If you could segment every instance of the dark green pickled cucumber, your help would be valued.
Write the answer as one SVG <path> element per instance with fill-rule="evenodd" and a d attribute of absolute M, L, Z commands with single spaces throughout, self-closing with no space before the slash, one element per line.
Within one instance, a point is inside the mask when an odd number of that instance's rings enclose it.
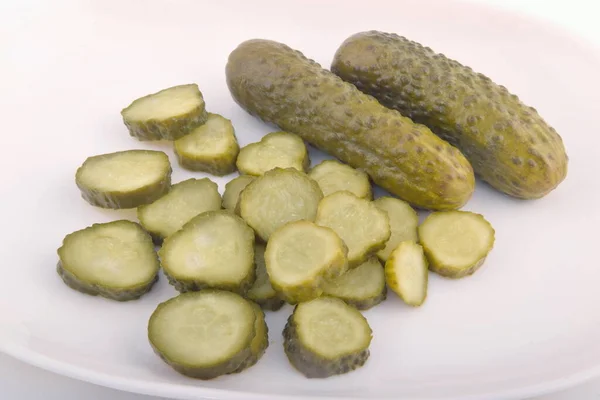
<path fill-rule="evenodd" d="M 361 367 L 365 364 L 370 355 L 369 347 L 372 339 L 372 331 L 365 317 L 355 308 L 336 298 L 324 296 L 313 300 L 296 305 L 293 313 L 289 317 L 283 332 L 284 340 L 284 350 L 290 362 L 297 370 L 308 378 L 325 378 L 335 375 L 344 374 Z"/>
<path fill-rule="evenodd" d="M 257 323 L 257 312 L 255 304 L 234 293 L 208 289 L 200 292 L 193 292 L 181 294 L 158 305 L 148 321 L 148 339 L 155 353 L 176 371 L 182 374 L 196 379 L 209 380 L 225 374 L 230 374 L 250 366 L 253 357 L 262 355 L 261 351 L 264 343 L 256 339 Z"/>
<path fill-rule="evenodd" d="M 151 237 L 142 228 L 139 224 L 125 220 L 120 220 L 107 223 L 99 223 L 67 235 L 58 251 L 59 261 L 56 270 L 66 285 L 80 292 L 91 295 L 97 295 L 119 301 L 126 301 L 136 299 L 151 290 L 158 278 L 159 262 Z"/>
<path fill-rule="evenodd" d="M 103 208 L 118 209 L 129 209 L 153 202 L 168 192 L 171 186 L 171 179 L 172 169 L 167 155 L 163 151 L 143 150 L 130 150 L 92 156 L 86 159 L 76 173 L 76 184 L 80 190 L 82 198 L 92 205 Z"/>
<path fill-rule="evenodd" d="M 568 160 L 562 140 L 555 130 L 545 122 L 535 109 L 522 103 L 517 96 L 485 76 L 420 44 L 394 34 L 371 31 L 355 34 L 347 39 L 336 52 L 331 70 L 346 81 L 355 85 L 362 91 L 375 97 L 385 106 L 395 109 L 415 121 L 426 125 L 441 137 L 459 148 L 471 163 L 475 172 L 492 186 L 505 193 L 519 198 L 528 199 L 540 198 L 555 189 L 566 177 Z"/>
<path fill-rule="evenodd" d="M 388 109 L 375 100 L 286 45 L 268 40 L 250 40 L 241 44 L 230 54 L 226 69 L 227 84 L 235 101 L 248 112 L 287 131 L 295 133 L 311 144 L 329 153 L 348 165 L 365 171 L 375 183 L 416 206 L 431 209 L 456 209 L 465 204 L 471 196 L 474 189 L 474 177 L 472 167 L 459 150 L 442 140 L 425 127 L 403 116 L 397 111 Z"/>

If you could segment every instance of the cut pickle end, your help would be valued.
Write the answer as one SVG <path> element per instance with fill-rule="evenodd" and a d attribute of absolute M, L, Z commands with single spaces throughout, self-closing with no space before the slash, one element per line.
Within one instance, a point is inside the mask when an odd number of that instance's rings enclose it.
<path fill-rule="evenodd" d="M 256 311 L 251 302 L 234 293 L 211 289 L 198 292 L 181 294 L 160 304 L 151 315 L 148 325 L 148 339 L 155 352 L 175 370 L 184 375 L 194 378 L 206 380 L 236 371 L 252 354 L 256 328 Z"/>
<path fill-rule="evenodd" d="M 188 84 L 171 87 L 142 97 L 134 101 L 127 107 L 121 111 L 122 118 L 129 131 L 130 135 L 142 141 L 159 140 L 175 140 L 182 137 L 195 128 L 205 123 L 207 119 L 207 114 L 205 110 L 205 103 L 201 92 L 196 84 Z"/>
<path fill-rule="evenodd" d="M 390 239 L 386 243 L 386 247 L 377 252 L 377 256 L 384 262 L 388 259 L 391 253 L 401 242 L 411 240 L 416 242 L 418 239 L 417 229 L 419 222 L 418 213 L 406 202 L 396 198 L 386 196 L 375 199 L 374 203 L 378 208 L 384 211 L 388 214 L 391 231 Z"/>
<path fill-rule="evenodd" d="M 138 224 L 124 219 L 107 223 L 99 223 L 67 235 L 58 251 L 59 260 L 57 271 L 65 283 L 71 288 L 86 294 L 97 295 L 119 301 L 125 301 L 137 299 L 150 290 L 158 278 L 159 261 L 150 236 Z"/>
<path fill-rule="evenodd" d="M 350 268 L 360 265 L 370 256 L 384 247 L 391 234 L 388 214 L 376 207 L 371 201 L 362 199 L 347 191 L 340 191 L 325 197 L 319 204 L 315 222 L 319 225 L 331 228 L 342 238 L 348 248 L 348 259 Z"/>
<path fill-rule="evenodd" d="M 129 150 L 93 156 L 86 159 L 76 172 L 76 183 L 81 192 L 82 198 L 92 205 L 104 208 L 117 209 L 128 209 L 151 203 L 166 193 L 171 185 L 171 177 L 172 169 L 168 157 L 164 152 L 148 150 Z"/>
<path fill-rule="evenodd" d="M 323 287 L 323 294 L 341 299 L 360 310 L 366 310 L 373 307 L 386 299 L 387 291 L 384 269 L 377 257 L 372 256 L 364 263 L 355 268 L 349 270 L 339 277 L 333 280 L 327 281 Z"/>
<path fill-rule="evenodd" d="M 325 160 L 311 169 L 309 176 L 317 182 L 323 192 L 324 196 L 340 191 L 348 191 L 360 198 L 372 200 L 372 190 L 368 175 L 364 172 L 353 168 L 336 160 Z"/>
<path fill-rule="evenodd" d="M 292 168 L 283 169 L 275 168 L 252 182 L 241 192 L 237 212 L 256 232 L 261 239 L 266 242 L 274 231 L 287 223 L 300 220 L 314 221 L 319 203 L 323 196 L 318 184 L 304 173 Z"/>
<path fill-rule="evenodd" d="M 264 309 L 275 311 L 281 308 L 285 302 L 281 296 L 272 286 L 266 268 L 264 254 L 267 247 L 262 243 L 255 243 L 254 253 L 256 273 L 256 279 L 252 287 L 248 290 L 247 297 L 258 304 Z"/>
<path fill-rule="evenodd" d="M 319 226 L 310 221 L 296 221 L 285 225 L 273 233 L 267 244 L 265 254 L 266 269 L 272 285 L 288 303 L 294 304 L 298 302 L 307 301 L 317 297 L 322 294 L 325 281 L 338 277 L 347 270 L 346 247 L 338 235 L 331 229 Z"/>
<path fill-rule="evenodd" d="M 151 204 L 138 207 L 137 216 L 142 226 L 152 235 L 156 242 L 160 242 L 165 238 L 175 233 L 194 217 L 206 211 L 215 211 L 221 209 L 221 197 L 219 193 L 217 184 L 207 178 L 197 179 L 192 178 L 173 185 L 168 193 Z"/>
<path fill-rule="evenodd" d="M 187 135 L 179 139 L 174 142 L 174 151 L 178 159 L 179 165 L 184 168 L 189 170 L 206 172 L 217 176 L 223 176 L 234 172 L 237 169 L 235 163 L 240 149 L 236 137 L 234 128 L 230 120 L 223 117 L 221 115 L 209 113 L 207 121 L 194 129 Z"/>
<path fill-rule="evenodd" d="M 223 208 L 227 209 L 231 211 L 235 211 L 239 197 L 241 193 L 246 187 L 249 184 L 257 178 L 249 175 L 241 175 L 229 181 L 225 186 L 225 189 L 223 195 L 223 200 L 222 204 Z"/>
<path fill-rule="evenodd" d="M 180 292 L 196 291 L 206 288 L 228 290 L 244 294 L 253 283 L 255 278 L 254 257 L 254 232 L 241 218 L 225 210 L 205 212 L 195 217 L 180 230 L 166 239 L 159 251 L 162 267 L 171 284 Z"/>
<path fill-rule="evenodd" d="M 495 238 L 495 232 L 492 226 L 482 215 L 467 211 L 450 211 L 446 212 L 436 212 L 429 215 L 418 229 L 419 238 L 429 262 L 430 269 L 440 275 L 450 278 L 460 278 L 471 275 L 479 269 L 494 246 Z"/>
<path fill-rule="evenodd" d="M 425 301 L 427 296 L 428 278 L 428 264 L 422 246 L 413 241 L 403 241 L 394 249 L 385 265 L 385 274 L 387 285 L 408 305 L 416 307 L 422 305 Z"/>
<path fill-rule="evenodd" d="M 250 345 L 251 349 L 251 355 L 232 373 L 239 373 L 257 364 L 264 354 L 269 345 L 268 334 L 268 327 L 265 320 L 265 314 L 257 303 L 253 303 L 252 305 L 255 311 L 255 335 Z"/>
<path fill-rule="evenodd" d="M 309 378 L 323 378 L 346 373 L 361 367 L 365 364 L 370 354 L 369 348 L 372 338 L 372 331 L 365 317 L 355 308 L 338 299 L 324 296 L 310 301 L 298 304 L 289 318 L 283 332 L 284 340 L 284 349 L 290 363 L 301 373 Z"/>
<path fill-rule="evenodd" d="M 250 175 L 259 176 L 275 168 L 293 168 L 300 171 L 305 172 L 310 164 L 310 161 L 307 149 L 303 141 L 299 136 L 286 132 L 281 131 L 270 133 L 266 135 L 258 142 L 249 144 L 241 149 L 237 161 L 237 167 L 241 173 Z"/>

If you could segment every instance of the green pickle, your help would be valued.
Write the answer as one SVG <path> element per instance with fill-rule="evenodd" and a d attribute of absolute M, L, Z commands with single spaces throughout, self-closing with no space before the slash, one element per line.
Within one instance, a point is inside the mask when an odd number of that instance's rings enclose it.
<path fill-rule="evenodd" d="M 139 224 L 125 220 L 118 220 L 111 222 L 94 224 L 84 229 L 71 233 L 65 237 L 58 251 L 59 261 L 57 267 L 57 272 L 66 285 L 77 291 L 90 295 L 99 296 L 118 301 L 125 301 L 137 299 L 149 291 L 158 279 L 159 261 L 150 236 L 142 228 Z"/>
<path fill-rule="evenodd" d="M 419 222 L 418 214 L 409 204 L 399 199 L 387 196 L 375 199 L 374 203 L 380 210 L 384 211 L 388 214 L 391 231 L 390 239 L 386 243 L 385 247 L 377 252 L 377 256 L 384 262 L 388 259 L 391 253 L 401 242 L 409 240 L 418 241 L 418 236 L 417 229 Z"/>
<path fill-rule="evenodd" d="M 429 128 L 414 122 L 397 111 L 386 108 L 374 99 L 284 44 L 268 40 L 255 39 L 243 42 L 230 54 L 226 68 L 227 83 L 234 100 L 249 113 L 286 131 L 299 135 L 302 139 L 352 167 L 366 172 L 377 185 L 416 206 L 427 209 L 444 210 L 460 208 L 471 198 L 475 183 L 472 167 L 460 151 L 435 135 Z"/>
<path fill-rule="evenodd" d="M 416 307 L 421 306 L 425 301 L 427 296 L 428 280 L 428 263 L 421 246 L 415 242 L 410 240 L 401 242 L 391 253 L 385 265 L 385 275 L 387 284 L 406 304 Z"/>
<path fill-rule="evenodd" d="M 256 179 L 256 177 L 248 175 L 241 175 L 229 181 L 225 186 L 225 189 L 223 195 L 223 199 L 222 204 L 223 208 L 231 211 L 235 211 L 241 192 L 246 188 L 246 186 Z"/>
<path fill-rule="evenodd" d="M 255 313 L 255 335 L 250 345 L 251 351 L 251 355 L 232 373 L 239 373 L 257 364 L 264 354 L 269 345 L 268 328 L 265 318 L 264 312 L 258 304 L 252 303 Z"/>
<path fill-rule="evenodd" d="M 256 279 L 252 287 L 248 290 L 247 297 L 251 300 L 257 303 L 261 307 L 266 310 L 276 311 L 282 307 L 285 302 L 283 298 L 272 286 L 270 280 L 266 267 L 264 255 L 266 248 L 265 244 L 257 242 L 255 245 L 254 256 L 255 254 Z"/>
<path fill-rule="evenodd" d="M 149 150 L 127 150 L 88 157 L 77 170 L 75 180 L 83 199 L 94 206 L 112 209 L 128 209 L 151 203 L 166 194 L 170 190 L 172 169 L 168 157 L 164 152 Z"/>
<path fill-rule="evenodd" d="M 240 150 L 232 123 L 231 121 L 217 114 L 210 114 L 209 112 L 207 122 L 191 130 L 189 134 L 179 139 L 174 142 L 174 150 L 180 166 L 188 170 L 205 172 L 213 175 L 220 176 L 228 175 L 236 170 L 236 160 Z"/>
<path fill-rule="evenodd" d="M 568 159 L 562 139 L 556 131 L 544 121 L 535 109 L 526 105 L 515 95 L 485 76 L 420 44 L 394 34 L 372 31 L 355 34 L 345 40 L 336 53 L 331 67 L 332 71 L 367 94 L 374 96 L 385 106 L 397 110 L 416 122 L 426 125 L 441 137 L 459 148 L 470 162 L 476 174 L 500 191 L 517 198 L 530 199 L 540 198 L 551 192 L 566 178 Z"/>
<path fill-rule="evenodd" d="M 196 84 L 188 84 L 171 87 L 135 100 L 127 107 L 121 111 L 122 118 L 129 131 L 130 135 L 142 141 L 175 140 L 186 135 L 199 126 L 205 123 L 208 117 L 205 108 L 205 103 L 201 92 Z"/>
<path fill-rule="evenodd" d="M 249 144 L 242 148 L 237 159 L 237 167 L 242 174 L 259 176 L 270 170 L 277 168 L 294 168 L 300 171 L 305 172 L 310 164 L 310 158 L 306 147 L 302 139 L 298 136 L 292 133 L 279 131 L 270 133 L 266 135 L 258 142 Z"/>
<path fill-rule="evenodd" d="M 367 174 L 335 160 L 325 160 L 311 169 L 308 175 L 317 182 L 323 191 L 324 196 L 340 191 L 349 191 L 358 197 L 372 200 L 372 191 L 370 182 Z"/>

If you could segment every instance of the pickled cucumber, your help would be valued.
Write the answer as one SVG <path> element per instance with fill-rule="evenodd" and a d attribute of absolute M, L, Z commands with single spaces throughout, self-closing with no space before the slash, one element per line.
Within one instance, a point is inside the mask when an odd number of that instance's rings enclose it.
<path fill-rule="evenodd" d="M 207 122 L 191 130 L 189 134 L 179 139 L 174 142 L 174 151 L 176 155 L 180 166 L 188 170 L 205 172 L 213 175 L 222 176 L 232 173 L 237 169 L 235 163 L 240 149 L 238 144 L 233 125 L 230 120 L 219 115 L 209 113 Z"/>
<path fill-rule="evenodd" d="M 203 96 L 196 84 L 187 84 L 168 88 L 140 98 L 134 101 L 127 107 L 121 111 L 122 118 L 129 131 L 130 135 L 142 141 L 159 140 L 175 140 L 187 134 L 193 129 L 206 122 L 207 118 Z"/>
<path fill-rule="evenodd" d="M 296 133 L 306 141 L 353 167 L 365 171 L 375 183 L 397 196 L 421 208 L 442 210 L 459 208 L 467 202 L 474 190 L 474 177 L 472 167 L 460 151 L 435 135 L 429 129 L 406 118 L 397 111 L 388 109 L 372 98 L 287 46 L 273 41 L 256 39 L 243 42 L 230 54 L 226 68 L 227 83 L 234 100 L 249 113 L 286 131 Z"/>
<path fill-rule="evenodd" d="M 284 340 L 284 350 L 289 361 L 300 373 L 309 378 L 325 378 L 336 375 L 344 374 L 362 367 L 366 362 L 371 354 L 369 348 L 372 338 L 372 331 L 366 319 L 358 310 L 339 299 L 325 296 L 296 305 L 293 313 L 288 319 L 283 332 Z"/>
<path fill-rule="evenodd" d="M 225 189 L 223 195 L 223 199 L 222 204 L 223 208 L 227 209 L 231 211 L 235 211 L 239 198 L 241 191 L 245 189 L 248 184 L 252 182 L 255 178 L 254 176 L 246 175 L 241 175 L 229 181 L 225 186 Z"/>
<path fill-rule="evenodd" d="M 253 355 L 256 349 L 256 310 L 252 303 L 238 295 L 231 292 L 207 289 L 200 292 L 193 292 L 181 294 L 158 305 L 148 321 L 148 339 L 153 350 L 159 356 L 176 371 L 189 377 L 206 380 L 234 372 L 243 366 Z"/>
<path fill-rule="evenodd" d="M 509 195 L 525 199 L 539 198 L 549 193 L 566 178 L 568 160 L 562 140 L 555 130 L 545 122 L 535 109 L 524 104 L 504 87 L 496 84 L 490 79 L 459 63 L 405 38 L 394 34 L 371 31 L 358 33 L 348 38 L 336 52 L 331 69 L 343 79 L 353 84 L 366 93 L 375 96 L 383 105 L 395 109 L 410 118 L 429 127 L 442 138 L 459 148 L 471 163 L 475 172 L 492 186 Z"/>
<path fill-rule="evenodd" d="M 247 290 L 253 283 L 255 279 L 254 256 L 254 232 L 241 218 L 225 210 L 220 211 L 207 211 L 195 217 L 174 234 L 166 238 L 159 252 L 162 267 L 170 283 L 180 292 L 195 291 L 207 288 L 230 290 L 244 295 Z"/>
<path fill-rule="evenodd" d="M 269 239 L 264 256 L 268 275 L 273 286 L 287 302 L 293 304 L 315 298 L 322 294 L 324 282 L 342 275 L 347 269 L 347 249 L 340 237 L 331 229 L 319 226 L 310 221 L 295 221 L 287 224 L 276 230 Z"/>
<path fill-rule="evenodd" d="M 366 310 L 373 307 L 386 299 L 387 293 L 386 283 L 384 269 L 377 257 L 373 256 L 364 263 L 355 268 L 349 270 L 339 277 L 335 279 L 327 281 L 323 288 L 323 294 L 342 299 L 347 303 L 361 310 Z"/>
<path fill-rule="evenodd" d="M 377 252 L 377 256 L 384 262 L 388 259 L 392 251 L 397 247 L 399 243 L 407 240 L 418 241 L 417 227 L 419 223 L 419 219 L 415 210 L 407 203 L 399 199 L 387 196 L 375 199 L 374 204 L 380 209 L 387 212 L 390 222 L 391 234 L 390 238 L 386 243 L 385 248 Z"/>
<path fill-rule="evenodd" d="M 66 236 L 57 252 L 59 257 L 57 272 L 66 285 L 80 292 L 91 295 L 97 295 L 119 301 L 126 301 L 136 299 L 149 291 L 158 279 L 159 263 L 151 238 L 137 223 L 125 220 L 118 220 L 107 223 L 98 223 L 84 229 L 72 233 Z"/>
<path fill-rule="evenodd" d="M 156 242 L 160 242 L 183 227 L 183 225 L 196 216 L 206 211 L 213 211 L 221 209 L 221 197 L 219 193 L 217 184 L 207 178 L 197 179 L 192 178 L 173 185 L 168 193 L 151 204 L 138 207 L 137 216 L 142 226 L 152 235 Z"/>
<path fill-rule="evenodd" d="M 305 172 L 310 164 L 308 152 L 302 139 L 298 136 L 291 133 L 279 131 L 270 133 L 264 136 L 259 142 L 250 144 L 242 148 L 237 159 L 237 167 L 241 173 L 250 175 L 259 176 L 272 169 L 277 168 L 293 168 Z"/>
<path fill-rule="evenodd" d="M 318 204 L 323 197 L 322 192 L 317 183 L 304 173 L 292 168 L 282 169 L 276 168 L 269 171 L 249 184 L 241 193 L 236 211 L 255 231 L 260 238 L 266 242 L 275 230 L 289 222 L 300 220 L 314 221 L 317 211 Z"/>
<path fill-rule="evenodd" d="M 359 198 L 347 191 L 340 191 L 325 197 L 319 204 L 315 221 L 319 225 L 331 228 L 339 235 L 348 248 L 348 260 L 350 268 L 356 267 L 366 261 L 369 256 L 384 248 L 391 234 L 388 215 L 383 211 L 379 209 L 370 201 Z"/>
<path fill-rule="evenodd" d="M 324 196 L 331 194 L 338 191 L 348 191 L 361 198 L 372 199 L 372 191 L 370 182 L 367 174 L 334 160 L 325 160 L 311 169 L 309 176 L 317 182 L 323 192 Z"/>
<path fill-rule="evenodd" d="M 129 150 L 93 156 L 86 159 L 76 172 L 76 184 L 81 192 L 82 198 L 92 205 L 104 208 L 117 209 L 128 209 L 151 203 L 165 194 L 171 186 L 171 177 L 172 169 L 168 157 L 164 152 L 148 150 Z"/>
<path fill-rule="evenodd" d="M 269 276 L 266 269 L 264 254 L 266 247 L 263 243 L 259 243 L 255 243 L 254 255 L 256 271 L 256 279 L 252 287 L 248 290 L 247 297 L 255 302 L 264 309 L 275 311 L 281 308 L 285 302 L 280 294 L 272 287 Z"/>
<path fill-rule="evenodd" d="M 385 274 L 387 285 L 408 305 L 417 307 L 423 304 L 427 296 L 428 278 L 428 264 L 421 246 L 412 240 L 408 240 L 400 243 L 392 252 L 385 265 Z"/>
<path fill-rule="evenodd" d="M 492 226 L 481 214 L 465 211 L 450 211 L 448 212 L 437 212 L 430 214 L 418 228 L 419 238 L 429 262 L 430 270 L 449 278 L 461 278 L 473 274 L 483 265 L 495 242 L 495 232 Z"/>
<path fill-rule="evenodd" d="M 268 331 L 268 327 L 265 320 L 265 314 L 257 303 L 252 303 L 255 313 L 255 335 L 250 345 L 251 351 L 250 356 L 232 373 L 239 373 L 253 366 L 261 359 L 269 345 Z"/>

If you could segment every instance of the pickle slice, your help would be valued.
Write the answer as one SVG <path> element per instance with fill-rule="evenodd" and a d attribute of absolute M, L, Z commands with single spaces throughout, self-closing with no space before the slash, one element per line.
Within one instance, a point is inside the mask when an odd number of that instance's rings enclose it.
<path fill-rule="evenodd" d="M 241 191 L 245 189 L 247 185 L 257 178 L 253 176 L 247 175 L 241 175 L 229 181 L 225 186 L 225 189 L 223 195 L 223 200 L 222 204 L 223 208 L 233 211 L 235 211 L 236 207 Z"/>
<path fill-rule="evenodd" d="M 253 347 L 256 330 L 256 311 L 251 302 L 234 293 L 209 289 L 198 292 L 193 292 L 181 294 L 158 305 L 148 321 L 148 339 L 155 353 L 176 371 L 192 378 L 207 380 L 226 374 L 232 373 L 242 366 L 253 354 Z"/>
<path fill-rule="evenodd" d="M 447 212 L 436 212 L 429 215 L 418 229 L 419 237 L 429 263 L 430 269 L 440 275 L 450 278 L 461 278 L 472 274 L 478 270 L 484 263 L 495 242 L 495 232 L 492 226 L 482 215 L 467 211 L 451 211 Z"/>
<path fill-rule="evenodd" d="M 158 278 L 159 262 L 150 236 L 136 223 L 124 219 L 107 223 L 98 223 L 84 229 L 71 233 L 64 238 L 62 245 L 58 250 L 59 261 L 56 270 L 66 285 L 80 292 L 94 296 L 98 295 L 112 300 L 125 301 L 137 299 L 150 290 Z"/>
<path fill-rule="evenodd" d="M 290 363 L 301 373 L 309 378 L 323 378 L 346 373 L 361 367 L 365 364 L 370 355 L 369 347 L 372 339 L 372 331 L 365 317 L 355 308 L 338 299 L 330 297 L 321 297 L 311 301 L 298 304 L 289 318 L 283 332 L 284 340 L 284 349 Z"/>
<path fill-rule="evenodd" d="M 168 193 L 151 204 L 138 207 L 137 216 L 142 226 L 152 235 L 156 242 L 160 242 L 180 229 L 194 217 L 206 211 L 213 211 L 221 209 L 221 197 L 219 193 L 217 184 L 207 178 L 197 179 L 192 178 L 173 185 Z"/>
<path fill-rule="evenodd" d="M 373 307 L 386 299 L 387 291 L 384 269 L 377 257 L 371 256 L 367 261 L 355 268 L 349 270 L 339 277 L 333 280 L 327 281 L 323 287 L 323 294 L 338 298 L 343 300 L 347 303 L 361 310 L 366 310 Z"/>
<path fill-rule="evenodd" d="M 142 141 L 159 140 L 175 140 L 187 134 L 193 129 L 205 123 L 207 119 L 207 114 L 205 110 L 205 103 L 201 92 L 196 84 L 188 84 L 171 87 L 142 97 L 134 101 L 127 107 L 121 111 L 122 118 L 129 131 L 130 135 Z"/>
<path fill-rule="evenodd" d="M 360 265 L 371 255 L 384 248 L 391 234 L 388 215 L 379 209 L 370 201 L 359 198 L 347 191 L 340 191 L 325 197 L 319 204 L 315 222 L 319 225 L 331 228 L 342 238 L 348 248 L 348 259 L 350 268 Z"/>
<path fill-rule="evenodd" d="M 275 230 L 289 222 L 301 220 L 314 221 L 319 203 L 323 196 L 318 184 L 304 173 L 292 168 L 283 169 L 275 168 L 252 182 L 241 192 L 237 212 L 256 232 L 261 239 L 266 242 Z"/>
<path fill-rule="evenodd" d="M 388 260 L 385 265 L 385 275 L 388 286 L 408 305 L 417 307 L 423 304 L 427 297 L 428 277 L 428 263 L 421 246 L 413 241 L 403 241 L 392 252 Z"/>
<path fill-rule="evenodd" d="M 419 222 L 418 213 L 406 202 L 396 198 L 386 196 L 375 199 L 374 203 L 377 207 L 387 213 L 390 221 L 391 234 L 390 238 L 386 243 L 385 248 L 377 252 L 377 256 L 384 262 L 388 259 L 391 253 L 401 242 L 409 240 L 418 241 L 417 229 Z"/>
<path fill-rule="evenodd" d="M 195 217 L 180 230 L 166 239 L 159 251 L 162 267 L 171 284 L 180 292 L 196 291 L 206 288 L 228 290 L 244 294 L 253 283 L 255 278 L 254 257 L 254 232 L 241 218 L 225 210 L 205 212 Z"/>
<path fill-rule="evenodd" d="M 272 286 L 266 268 L 264 254 L 266 247 L 263 243 L 255 243 L 254 253 L 256 270 L 256 279 L 252 287 L 248 290 L 247 297 L 255 302 L 264 309 L 275 311 L 281 308 L 285 303 L 281 296 Z"/>
<path fill-rule="evenodd" d="M 232 373 L 239 373 L 255 365 L 261 359 L 269 345 L 268 334 L 268 327 L 265 320 L 265 314 L 257 303 L 252 303 L 255 313 L 255 335 L 250 345 L 251 351 L 250 356 Z"/>
<path fill-rule="evenodd" d="M 272 285 L 283 297 L 287 302 L 292 304 L 313 299 L 322 294 L 325 281 L 339 276 L 347 270 L 346 248 L 343 242 L 333 230 L 320 226 L 308 221 L 296 221 L 285 225 L 273 233 L 267 244 L 265 254 L 266 269 Z"/>
<path fill-rule="evenodd" d="M 166 193 L 171 185 L 171 177 L 172 169 L 168 157 L 164 152 L 148 150 L 129 150 L 93 156 L 86 159 L 76 172 L 76 183 L 81 192 L 82 198 L 92 205 L 104 208 L 117 209 L 128 209 L 151 203 Z"/>
<path fill-rule="evenodd" d="M 353 168 L 336 160 L 325 160 L 311 169 L 309 176 L 317 182 L 323 192 L 324 196 L 340 191 L 348 191 L 360 198 L 364 198 L 370 200 L 372 199 L 372 190 L 368 175 L 364 172 Z"/>
<path fill-rule="evenodd" d="M 209 113 L 207 122 L 195 128 L 187 135 L 179 139 L 174 142 L 174 151 L 178 159 L 179 165 L 184 168 L 189 170 L 206 172 L 217 176 L 223 176 L 234 172 L 237 169 L 235 163 L 240 149 L 235 134 L 234 128 L 230 120 L 223 117 L 221 115 Z"/>
<path fill-rule="evenodd" d="M 252 143 L 242 148 L 237 159 L 237 167 L 241 173 L 250 175 L 259 176 L 270 170 L 277 168 L 294 168 L 303 172 L 307 170 L 310 163 L 308 152 L 303 140 L 299 136 L 287 132 L 280 131 L 267 134 L 262 138 L 260 142 Z"/>

